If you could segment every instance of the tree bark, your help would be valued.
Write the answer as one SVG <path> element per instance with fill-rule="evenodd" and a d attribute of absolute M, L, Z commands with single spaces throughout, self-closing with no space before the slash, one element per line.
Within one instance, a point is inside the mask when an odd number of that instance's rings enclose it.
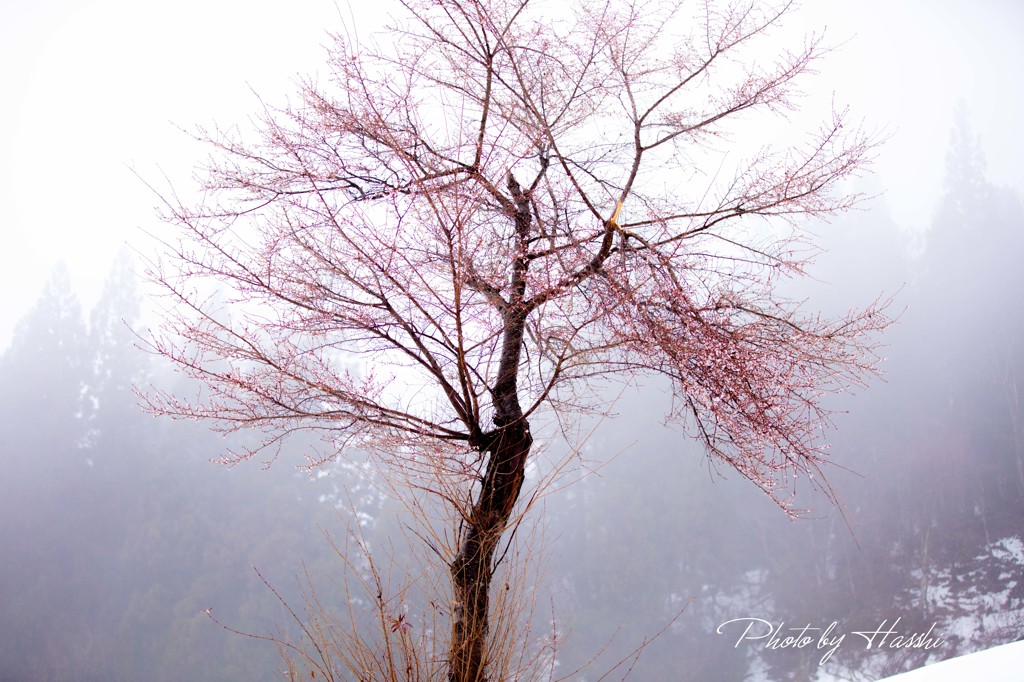
<path fill-rule="evenodd" d="M 487 678 L 487 639 L 489 615 L 489 591 L 493 570 L 492 561 L 497 544 L 506 528 L 523 483 L 526 462 L 532 443 L 528 423 L 521 418 L 489 434 L 488 463 L 479 496 L 472 508 L 468 525 L 458 553 L 451 565 L 455 601 L 449 667 L 449 682 L 485 682 Z"/>
<path fill-rule="evenodd" d="M 449 662 L 449 682 L 487 682 L 487 640 L 489 617 L 489 590 L 494 568 L 492 564 L 495 549 L 507 526 L 522 487 L 526 463 L 533 441 L 519 401 L 518 377 L 526 320 L 529 311 L 525 303 L 526 285 L 525 275 L 529 265 L 526 255 L 531 222 L 529 197 L 510 172 L 506 181 L 512 200 L 510 215 L 514 222 L 519 252 L 513 263 L 509 301 L 502 307 L 503 325 L 502 348 L 496 381 L 491 392 L 495 412 L 494 421 L 495 429 L 483 435 L 476 445 L 488 458 L 479 494 L 470 511 L 458 553 L 450 566 L 454 595 L 454 606 L 451 647 Z"/>

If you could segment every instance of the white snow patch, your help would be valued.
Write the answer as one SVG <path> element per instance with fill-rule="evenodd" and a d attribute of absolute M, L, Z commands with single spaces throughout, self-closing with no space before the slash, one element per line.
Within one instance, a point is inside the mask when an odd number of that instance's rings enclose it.
<path fill-rule="evenodd" d="M 929 665 L 924 667 L 884 679 L 878 682 L 962 682 L 974 680 L 988 682 L 1020 682 L 1024 676 L 1024 641 L 1019 641 Z"/>

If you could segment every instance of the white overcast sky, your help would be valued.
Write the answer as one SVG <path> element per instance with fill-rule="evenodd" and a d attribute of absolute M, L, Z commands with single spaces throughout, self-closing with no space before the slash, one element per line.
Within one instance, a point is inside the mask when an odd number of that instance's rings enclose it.
<path fill-rule="evenodd" d="M 153 213 L 157 200 L 132 171 L 158 183 L 162 172 L 186 185 L 191 166 L 203 153 L 179 129 L 203 123 L 230 126 L 259 108 L 253 90 L 275 102 L 294 89 L 296 76 L 313 72 L 322 64 L 327 30 L 339 30 L 342 16 L 352 16 L 345 0 L 182 0 L 172 3 L 107 0 L 0 0 L 0 254 L 0 349 L 7 347 L 14 324 L 31 306 L 56 264 L 64 261 L 87 310 L 93 304 L 120 244 L 144 245 L 139 229 L 160 230 Z M 832 42 L 848 41 L 825 65 L 814 85 L 852 108 L 872 125 L 894 133 L 875 167 L 889 206 L 903 229 L 922 230 L 928 226 L 941 189 L 945 151 L 957 98 L 965 99 L 987 156 L 991 180 L 1023 189 L 1024 115 L 1019 70 L 1024 61 L 1024 2 L 1017 0 L 806 0 L 800 19 L 808 31 L 826 25 Z M 355 25 L 364 34 L 376 17 L 367 14 L 387 2 L 364 3 Z"/>

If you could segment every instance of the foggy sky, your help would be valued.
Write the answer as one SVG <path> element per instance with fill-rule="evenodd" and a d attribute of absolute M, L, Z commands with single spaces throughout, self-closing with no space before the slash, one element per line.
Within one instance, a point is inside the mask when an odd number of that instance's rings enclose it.
<path fill-rule="evenodd" d="M 139 230 L 160 232 L 153 212 L 158 200 L 133 171 L 164 188 L 165 173 L 179 190 L 187 190 L 192 168 L 206 153 L 180 130 L 194 130 L 197 124 L 232 126 L 260 110 L 256 92 L 270 102 L 283 102 L 299 75 L 314 74 L 323 62 L 327 30 L 340 30 L 343 15 L 364 40 L 384 14 L 362 15 L 333 0 L 305 0 L 287 5 L 271 2 L 185 0 L 163 5 L 122 0 L 48 0 L 32 3 L 4 3 L 0 9 L 0 87 L 6 105 L 0 109 L 0 189 L 2 193 L 5 266 L 0 273 L 0 348 L 7 346 L 14 323 L 24 314 L 58 261 L 65 261 L 88 310 L 121 243 L 146 251 L 146 238 Z M 826 26 L 830 42 L 840 46 L 823 67 L 809 94 L 847 105 L 871 127 L 892 134 L 875 167 L 889 207 L 901 229 L 921 231 L 930 223 L 941 188 L 945 151 L 957 98 L 964 98 L 982 142 L 992 182 L 1024 188 L 1024 171 L 1018 162 L 1024 143 L 1018 123 L 1024 119 L 1017 68 L 1024 58 L 1019 36 L 1024 30 L 1024 7 L 1012 0 L 937 0 L 869 1 L 815 0 L 800 12 L 802 24 L 789 21 L 795 35 Z"/>

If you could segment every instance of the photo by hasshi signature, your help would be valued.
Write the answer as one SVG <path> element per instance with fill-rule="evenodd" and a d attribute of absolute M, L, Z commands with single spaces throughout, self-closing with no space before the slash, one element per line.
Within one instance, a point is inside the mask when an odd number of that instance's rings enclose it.
<path fill-rule="evenodd" d="M 859 639 L 851 638 L 851 642 L 858 645 L 863 644 L 865 650 L 878 649 L 913 649 L 930 650 L 941 646 L 945 642 L 934 633 L 936 626 L 935 622 L 924 632 L 903 632 L 897 628 L 902 618 L 898 617 L 890 623 L 889 619 L 884 619 L 872 629 L 850 631 L 846 633 L 838 632 L 839 624 L 837 620 L 823 627 L 816 627 L 809 624 L 799 627 L 787 626 L 784 621 L 776 625 L 765 619 L 754 617 L 743 617 L 728 620 L 717 626 L 716 634 L 736 637 L 734 648 L 738 648 L 745 642 L 758 642 L 764 650 L 801 649 L 812 647 L 823 652 L 819 664 L 825 664 L 845 642 L 849 633 Z"/>

